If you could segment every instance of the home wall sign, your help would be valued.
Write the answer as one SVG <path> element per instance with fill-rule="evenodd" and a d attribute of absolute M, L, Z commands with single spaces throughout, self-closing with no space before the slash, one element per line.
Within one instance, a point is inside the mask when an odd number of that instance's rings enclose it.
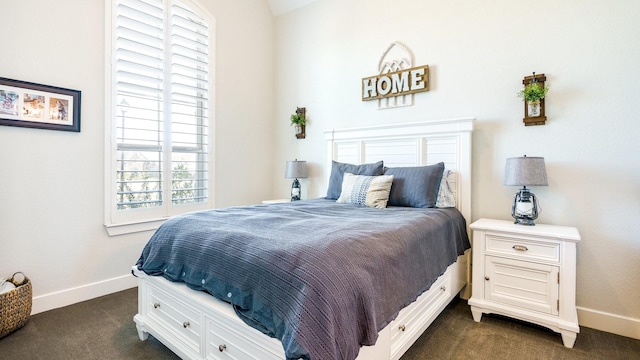
<path fill-rule="evenodd" d="M 378 75 L 367 77 L 362 79 L 362 101 L 378 100 L 378 108 L 382 109 L 413 105 L 413 94 L 429 90 L 429 65 L 414 66 L 414 58 L 413 54 L 409 48 L 399 42 L 393 42 L 381 56 L 378 66 Z"/>

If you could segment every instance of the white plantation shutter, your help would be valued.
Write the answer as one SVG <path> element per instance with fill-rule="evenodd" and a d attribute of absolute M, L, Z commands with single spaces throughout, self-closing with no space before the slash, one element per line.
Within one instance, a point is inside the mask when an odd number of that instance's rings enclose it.
<path fill-rule="evenodd" d="M 208 105 L 209 83 L 209 48 L 208 27 L 205 22 L 189 9 L 176 2 L 172 5 L 171 24 L 171 61 L 172 139 L 173 143 L 172 160 L 172 203 L 177 204 L 206 201 L 208 177 L 207 164 L 207 146 L 208 140 L 207 122 L 209 111 Z"/>
<path fill-rule="evenodd" d="M 163 1 L 121 0 L 116 7 L 116 99 L 118 106 L 116 130 L 117 155 L 116 180 L 118 210 L 147 207 L 163 206 L 163 145 L 164 113 L 163 108 L 165 43 Z"/>
<path fill-rule="evenodd" d="M 185 211 L 190 211 L 189 204 L 207 203 L 209 199 L 208 156 L 208 127 L 210 110 L 210 21 L 189 2 L 173 0 L 113 0 L 113 60 L 112 81 L 115 110 L 112 129 L 115 146 L 113 197 L 114 205 L 111 211 L 124 212 L 135 209 L 160 209 L 155 216 L 167 216 L 181 211 L 173 208 L 179 205 Z"/>

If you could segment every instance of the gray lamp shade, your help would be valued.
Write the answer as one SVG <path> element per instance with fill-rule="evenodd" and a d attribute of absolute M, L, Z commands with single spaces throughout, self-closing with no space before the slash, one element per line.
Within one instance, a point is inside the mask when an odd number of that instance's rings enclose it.
<path fill-rule="evenodd" d="M 542 157 L 527 157 L 526 155 L 523 157 L 519 157 L 509 158 L 506 160 L 504 185 L 513 186 L 547 186 L 548 184 L 544 158 Z"/>
<path fill-rule="evenodd" d="M 308 177 L 306 161 L 298 161 L 297 159 L 293 161 L 287 161 L 285 171 L 285 178 L 291 179 L 300 178 L 306 178 Z"/>

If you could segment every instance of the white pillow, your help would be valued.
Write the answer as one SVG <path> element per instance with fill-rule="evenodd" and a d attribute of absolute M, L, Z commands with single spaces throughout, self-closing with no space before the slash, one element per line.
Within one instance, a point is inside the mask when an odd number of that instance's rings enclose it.
<path fill-rule="evenodd" d="M 338 203 L 350 203 L 355 205 L 379 208 L 386 208 L 393 179 L 393 175 L 368 176 L 360 175 L 355 175 L 351 173 L 345 173 L 343 178 L 341 196 L 335 201 Z"/>
<path fill-rule="evenodd" d="M 6 282 L 0 284 L 0 294 L 2 294 L 12 290 L 16 288 L 14 284 L 8 281 L 4 281 Z"/>
<path fill-rule="evenodd" d="M 451 182 L 455 173 L 451 170 L 445 169 L 442 177 L 436 203 L 436 207 L 439 208 L 455 207 L 455 191 Z"/>

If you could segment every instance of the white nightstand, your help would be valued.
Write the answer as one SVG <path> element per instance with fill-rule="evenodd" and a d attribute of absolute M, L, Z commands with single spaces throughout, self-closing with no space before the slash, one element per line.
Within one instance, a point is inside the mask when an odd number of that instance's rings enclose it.
<path fill-rule="evenodd" d="M 510 221 L 481 219 L 470 225 L 473 232 L 473 256 L 472 297 L 468 300 L 474 320 L 480 322 L 483 313 L 494 313 L 516 318 L 543 326 L 561 334 L 564 345 L 570 348 L 574 345 L 579 328 L 575 303 L 576 283 L 576 243 L 581 240 L 577 228 L 539 224 L 533 226 L 517 225 Z"/>
<path fill-rule="evenodd" d="M 284 203 L 292 201 L 289 199 L 273 199 L 271 200 L 266 200 L 262 201 L 262 204 L 271 204 Z"/>

